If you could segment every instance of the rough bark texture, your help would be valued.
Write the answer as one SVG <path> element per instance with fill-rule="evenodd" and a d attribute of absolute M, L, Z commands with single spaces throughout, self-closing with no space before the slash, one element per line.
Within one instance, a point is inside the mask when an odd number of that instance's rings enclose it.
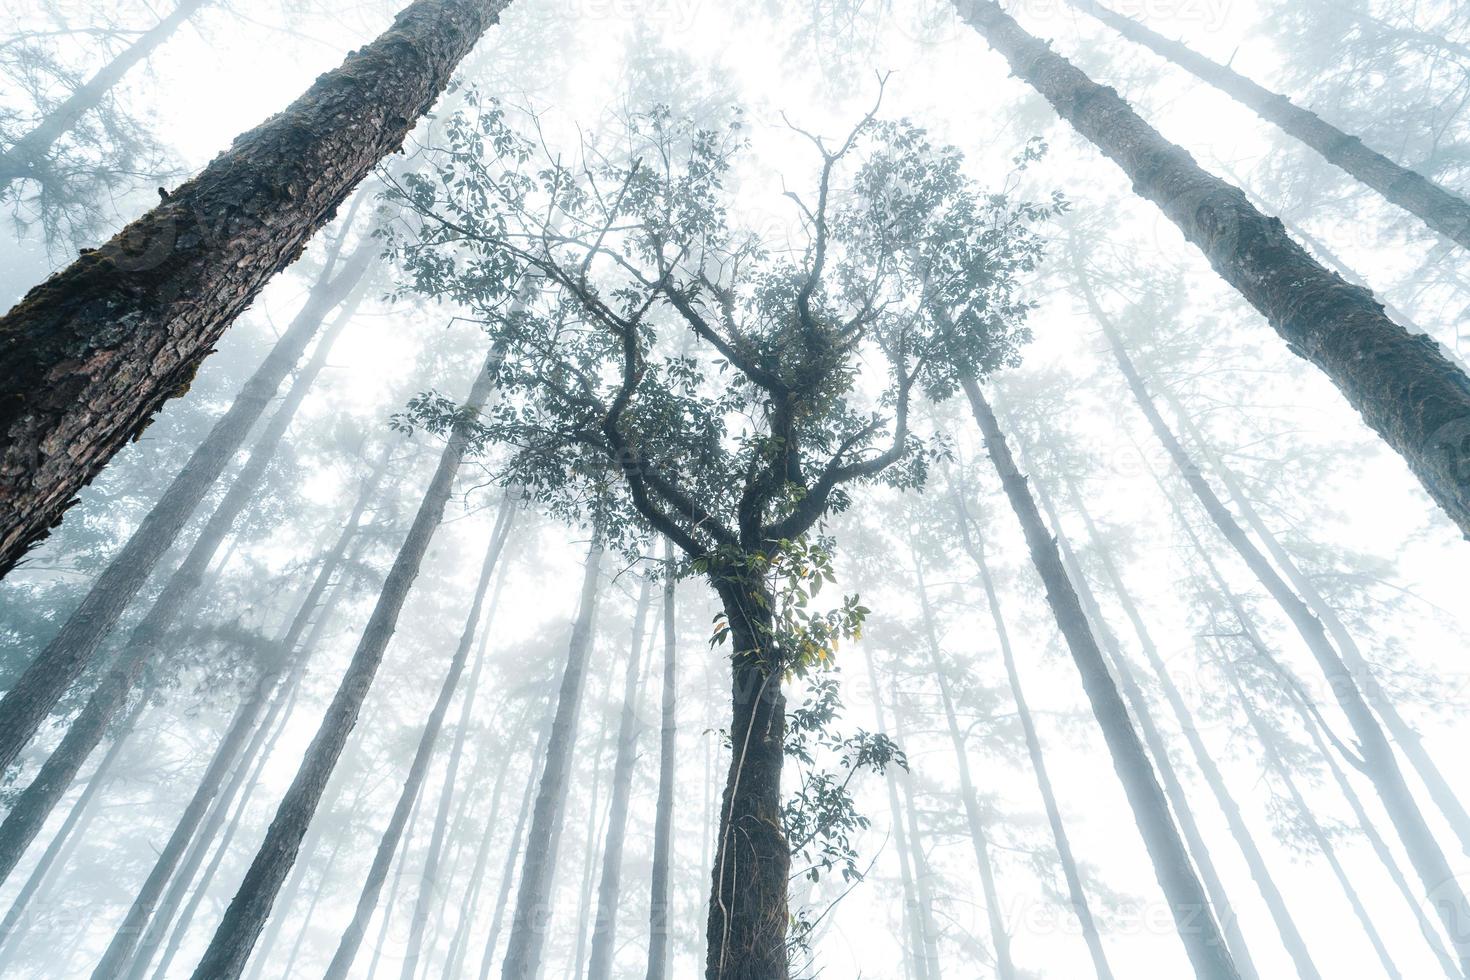
<path fill-rule="evenodd" d="M 590 955 L 586 974 L 587 980 L 610 980 L 616 939 L 618 906 L 621 898 L 621 879 L 624 849 L 639 731 L 638 709 L 640 670 L 648 613 L 652 599 L 652 578 L 645 575 L 640 590 L 623 690 L 623 703 L 617 737 L 617 747 L 612 779 L 612 792 L 598 892 L 597 912 L 593 921 Z"/>
<path fill-rule="evenodd" d="M 661 717 L 660 764 L 656 809 L 650 894 L 650 925 L 648 965 L 644 980 L 666 980 L 670 950 L 670 899 L 677 737 L 677 657 L 675 604 L 676 574 L 672 543 L 665 540 L 662 623 L 663 627 L 663 665 Z"/>
<path fill-rule="evenodd" d="M 510 937 L 502 971 L 503 980 L 536 980 L 552 913 L 551 893 L 577 734 L 577 728 L 599 603 L 603 540 L 600 527 L 595 530 L 587 558 L 578 613 L 570 639 L 568 659 L 557 697 L 557 707 L 547 748 L 547 756 L 531 818 L 522 873 Z"/>
<path fill-rule="evenodd" d="M 411 526 L 389 572 L 359 644 L 297 774 L 282 801 L 251 866 L 194 974 L 195 980 L 233 980 L 241 974 L 283 882 L 291 866 L 383 658 L 399 616 L 447 505 L 456 475 L 470 444 L 470 426 L 455 424 Z M 463 409 L 467 414 L 480 411 L 492 390 L 500 353 L 493 349 L 477 376 Z"/>
<path fill-rule="evenodd" d="M 111 90 L 132 69 L 172 36 L 178 28 L 213 0 L 182 0 L 173 11 L 140 36 L 57 106 L 30 131 L 16 140 L 0 156 L 0 192 L 4 192 L 10 184 L 36 173 L 37 168 L 56 141 L 72 129 L 82 117 L 99 106 Z"/>
<path fill-rule="evenodd" d="M 1059 554 L 1056 541 L 1048 533 L 1025 478 L 1018 471 L 994 415 L 974 380 L 966 380 L 964 387 L 1005 491 L 1019 520 L 1059 628 L 1068 645 L 1147 848 L 1182 941 L 1199 980 L 1240 980 L 1203 887 L 1189 858 L 1158 780 L 1104 659 Z"/>
<path fill-rule="evenodd" d="M 1076 7 L 1085 11 L 1130 40 L 1144 46 L 1220 90 L 1322 155 L 1326 160 L 1425 222 L 1428 226 L 1463 247 L 1470 248 L 1470 201 L 1364 145 L 1361 140 L 1331 125 L 1316 114 L 1293 103 L 1288 97 L 1271 91 L 1230 68 L 1220 64 L 1092 0 L 1068 0 Z"/>
<path fill-rule="evenodd" d="M 778 653 L 770 649 L 771 624 L 769 601 L 738 593 L 738 587 L 721 588 L 721 599 L 731 628 L 732 660 L 732 756 L 722 800 L 707 929 L 706 980 L 786 980 L 789 974 L 786 948 L 790 851 L 783 831 L 780 781 L 784 757 L 786 717 L 780 674 L 768 672 L 768 665 L 779 663 Z"/>
<path fill-rule="evenodd" d="M 1470 538 L 1470 379 L 1444 356 L 1432 338 L 1411 334 L 1388 318 L 1371 294 L 1327 270 L 1291 239 L 1280 222 L 1259 212 L 1238 188 L 1207 173 L 1183 150 L 1148 125 L 1114 90 L 1101 86 L 1022 28 L 992 0 L 955 0 L 957 9 L 1010 64 L 1013 71 L 1046 98 L 1059 114 L 1126 172 L 1138 193 L 1156 204 L 1208 258 L 1218 273 L 1262 313 L 1293 351 L 1322 369 L 1375 431 L 1403 457 L 1427 491 L 1465 535 Z"/>
<path fill-rule="evenodd" d="M 0 771 L 10 766 L 66 690 L 93 661 L 101 641 L 111 631 L 200 503 L 234 456 L 333 307 L 343 300 L 361 275 L 352 267 L 335 274 L 336 249 L 327 258 L 327 267 L 302 309 L 235 399 L 116 556 L 109 563 L 64 625 L 0 700 Z M 351 265 L 370 260 L 372 251 L 363 247 Z M 0 512 L 9 511 L 0 490 Z"/>
<path fill-rule="evenodd" d="M 60 520 L 77 493 L 168 399 L 181 393 L 224 331 L 274 275 L 293 262 L 352 190 L 382 159 L 400 148 L 407 134 L 443 91 L 457 65 L 496 19 L 508 0 L 414 0 L 381 37 L 350 55 L 341 67 L 322 76 L 292 106 L 238 139 L 201 173 L 105 244 L 36 288 L 0 321 L 0 575 Z"/>

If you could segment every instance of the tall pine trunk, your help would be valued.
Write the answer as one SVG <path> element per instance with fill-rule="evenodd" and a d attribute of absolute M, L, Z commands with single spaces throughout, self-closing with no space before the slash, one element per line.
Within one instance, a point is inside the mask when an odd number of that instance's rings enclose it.
<path fill-rule="evenodd" d="M 1239 189 L 1205 172 L 1183 149 L 1167 141 L 1111 89 L 1099 85 L 1020 26 L 992 0 L 955 0 L 957 10 L 1009 63 L 1013 71 L 1046 98 L 1057 112 L 1126 172 L 1138 193 L 1155 203 L 1209 259 L 1216 270 L 1267 318 L 1292 351 L 1314 363 L 1338 386 L 1371 428 L 1402 456 L 1428 492 L 1463 532 L 1470 537 L 1470 379 L 1425 338 L 1414 336 L 1388 318 L 1369 292 L 1348 284 L 1313 260 L 1276 221 L 1257 211 Z"/>
<path fill-rule="evenodd" d="M 594 918 L 587 980 L 611 980 L 617 928 L 618 907 L 622 897 L 621 880 L 624 849 L 639 731 L 638 705 L 640 689 L 640 668 L 649 609 L 652 601 L 652 576 L 645 573 L 640 590 L 624 681 L 623 702 L 617 738 L 617 747 L 612 779 L 613 785 L 598 893 L 597 911 Z"/>
<path fill-rule="evenodd" d="M 344 227 L 327 259 L 326 267 L 297 316 L 234 400 L 115 557 L 108 563 L 64 625 L 0 700 L 0 772 L 10 767 L 67 689 L 95 659 L 100 643 L 115 625 L 198 506 L 226 468 L 292 368 L 323 325 L 327 314 L 353 290 L 373 252 L 365 243 L 342 270 L 337 270 L 339 251 L 349 228 Z"/>
<path fill-rule="evenodd" d="M 485 599 L 508 534 L 512 503 L 508 494 L 504 499 L 484 560 L 465 626 L 425 725 L 394 810 L 380 841 L 355 908 L 353 917 L 344 931 L 336 951 L 324 975 L 327 980 L 340 980 L 347 975 L 376 909 L 382 888 L 401 842 L 410 811 L 418 800 L 431 763 L 438 738 L 476 638 Z M 442 833 L 436 820 L 434 835 L 442 844 Z"/>
<path fill-rule="evenodd" d="M 666 539 L 663 566 L 663 667 L 661 708 L 660 766 L 656 807 L 650 894 L 650 924 L 646 980 L 666 980 L 670 954 L 671 871 L 673 840 L 673 817 L 677 744 L 677 697 L 678 687 L 675 601 L 676 571 L 671 542 Z"/>
<path fill-rule="evenodd" d="M 931 980 L 943 980 L 939 946 L 940 932 L 934 920 L 933 875 L 923 843 L 923 833 L 919 824 L 912 774 L 906 772 L 898 781 L 901 788 L 910 858 L 914 873 L 917 903 L 915 907 L 916 929 L 922 941 L 921 957 L 925 974 Z M 896 709 L 898 698 L 895 690 L 892 698 Z"/>
<path fill-rule="evenodd" d="M 296 776 L 282 800 L 253 863 L 224 916 L 194 975 L 195 980 L 233 980 L 240 976 L 296 854 L 367 695 L 452 492 L 454 481 L 471 441 L 472 415 L 482 409 L 492 389 L 501 351 L 493 348 L 479 371 L 463 408 L 466 414 L 456 421 L 415 517 L 390 570 L 358 646 Z"/>
<path fill-rule="evenodd" d="M 969 516 L 960 498 L 956 494 L 957 514 L 962 544 L 979 571 L 1007 675 L 1009 686 L 1026 743 L 1030 764 L 1037 781 L 1066 885 L 1071 906 L 1081 928 L 1098 980 L 1114 980 L 1114 975 L 1106 957 L 1098 927 L 1086 895 L 1046 764 L 1038 733 L 1020 682 L 1019 674 L 1008 631 L 982 542 L 971 535 Z"/>
<path fill-rule="evenodd" d="M 594 530 L 586 561 L 577 617 L 570 637 L 568 658 L 557 696 L 557 706 L 547 747 L 547 754 L 532 814 L 510 936 L 502 971 L 503 980 L 537 980 L 552 912 L 552 888 L 577 735 L 577 726 L 592 648 L 601 589 L 600 579 L 603 551 L 603 533 L 600 523 Z"/>
<path fill-rule="evenodd" d="M 211 0 L 181 0 L 174 10 L 163 18 L 152 28 L 144 32 L 45 116 L 36 126 L 13 142 L 0 156 L 0 194 L 14 182 L 42 174 L 41 164 L 54 144 L 74 127 L 88 113 L 98 108 L 124 76 L 170 38 L 178 29 Z"/>
<path fill-rule="evenodd" d="M 357 184 L 385 157 L 396 150 L 442 92 L 457 67 L 509 0 L 413 0 L 382 36 L 351 54 L 340 68 L 322 75 L 294 104 L 237 140 L 202 172 L 102 246 L 35 288 L 0 321 L 0 576 L 59 520 L 77 493 L 151 418 L 165 401 L 180 394 L 222 334 L 274 275 L 293 262 Z"/>
<path fill-rule="evenodd" d="M 1179 935 L 1199 980 L 1236 980 L 1240 978 L 1209 901 L 1189 857 L 1161 787 L 1079 601 L 1077 592 L 1065 569 L 1056 542 L 1048 532 L 1025 479 L 1017 469 L 993 413 L 974 380 L 965 379 L 964 388 L 1000 479 L 1024 532 L 1037 572 L 1042 578 L 1055 619 L 1069 647 L 1165 895 Z"/>
<path fill-rule="evenodd" d="M 1179 42 L 1166 38 L 1137 21 L 1112 11 L 1095 0 L 1068 0 L 1076 7 L 1085 11 L 1126 38 L 1145 47 L 1221 91 L 1319 153 L 1327 161 L 1383 195 L 1389 201 L 1421 219 L 1426 225 L 1463 247 L 1470 248 L 1470 201 L 1365 146 L 1359 138 L 1349 135 L 1283 95 L 1271 91 L 1225 65 L 1212 61 Z"/>

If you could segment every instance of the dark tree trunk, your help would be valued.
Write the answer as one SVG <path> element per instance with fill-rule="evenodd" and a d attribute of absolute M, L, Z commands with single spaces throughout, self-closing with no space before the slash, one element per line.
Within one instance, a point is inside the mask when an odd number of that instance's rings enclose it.
<path fill-rule="evenodd" d="M 1031 767 L 1036 777 L 1073 910 L 1078 919 L 1098 980 L 1114 980 L 1114 975 L 1107 960 L 1098 928 L 1085 892 L 1056 796 L 1046 765 L 1041 743 L 1021 685 L 1017 666 L 1008 631 L 982 542 L 972 537 L 969 517 L 960 498 L 956 496 L 961 541 L 979 571 L 1008 678 L 1008 682 L 1026 743 Z"/>
<path fill-rule="evenodd" d="M 910 548 L 931 664 L 941 696 L 941 702 L 957 764 L 962 800 L 986 903 L 986 911 L 996 963 L 996 977 L 1000 980 L 1016 980 L 1017 974 L 1011 950 L 1011 938 L 1006 930 L 986 826 L 970 768 L 965 736 L 960 727 L 947 673 L 943 662 L 935 616 L 917 551 L 910 540 Z"/>
<path fill-rule="evenodd" d="M 250 869 L 225 914 L 194 975 L 195 980 L 235 980 L 243 970 L 298 849 L 377 672 L 405 602 L 445 510 L 458 471 L 471 441 L 470 425 L 462 419 L 455 424 L 416 515 L 383 586 L 359 644 L 297 774 L 283 798 Z M 495 348 L 480 369 L 463 408 L 466 413 L 478 413 L 492 390 L 501 352 Z"/>
<path fill-rule="evenodd" d="M 234 456 L 330 312 L 352 290 L 372 255 L 364 246 L 345 269 L 334 274 L 339 250 L 348 230 L 345 226 L 327 260 L 327 267 L 300 312 L 235 399 L 116 556 L 108 564 L 63 626 L 0 701 L 0 772 L 10 767 L 67 689 L 94 660 L 101 641 L 111 631 L 200 503 Z"/>
<path fill-rule="evenodd" d="M 465 626 L 434 705 L 430 712 L 392 815 L 382 836 L 350 922 L 324 975 L 327 980 L 340 980 L 347 975 L 378 904 L 382 888 L 401 842 L 410 811 L 420 796 L 445 718 L 474 644 L 485 599 L 508 534 L 513 500 L 506 495 L 488 547 Z M 433 836 L 442 846 L 442 831 L 437 820 Z M 441 816 L 448 812 L 441 802 Z M 426 878 L 434 869 L 428 868 Z"/>
<path fill-rule="evenodd" d="M 293 262 L 357 184 L 387 155 L 399 149 L 416 122 L 435 102 L 456 67 L 499 15 L 507 0 L 413 0 L 384 35 L 350 55 L 342 67 L 321 77 L 289 108 L 238 139 L 202 172 L 109 242 L 43 283 L 0 320 L 0 575 L 59 521 L 76 494 L 169 398 L 180 394 L 221 335 L 274 275 Z"/>
<path fill-rule="evenodd" d="M 618 906 L 621 899 L 621 878 L 624 848 L 639 733 L 638 705 L 640 690 L 640 668 L 649 609 L 652 601 L 652 575 L 645 574 L 640 590 L 624 682 L 623 699 L 612 780 L 612 794 L 599 883 L 597 912 L 593 920 L 590 957 L 586 977 L 590 980 L 610 980 L 616 939 Z"/>
<path fill-rule="evenodd" d="M 0 193 L 15 181 L 42 175 L 41 164 L 56 141 L 72 129 L 83 116 L 97 108 L 127 73 L 166 41 L 188 20 L 212 0 L 181 0 L 173 12 L 161 19 L 154 27 L 143 33 L 49 113 L 31 130 L 13 142 L 0 156 Z"/>
<path fill-rule="evenodd" d="M 1056 542 L 1047 531 L 1025 478 L 1018 471 L 994 415 L 975 381 L 966 379 L 964 387 L 1003 486 L 1021 524 L 1037 570 L 1046 588 L 1048 601 L 1072 655 L 1169 905 L 1179 934 L 1199 980 L 1239 980 L 1240 976 L 1170 812 L 1168 803 L 1080 603 L 1076 591 L 1064 567 Z"/>
<path fill-rule="evenodd" d="M 557 697 L 557 707 L 548 744 L 546 760 L 532 814 L 509 943 L 502 970 L 503 980 L 536 980 L 552 913 L 552 886 L 562 828 L 584 686 L 592 649 L 600 592 L 600 575 L 603 551 L 603 535 L 600 525 L 595 529 L 587 557 L 578 613 L 570 638 L 568 659 Z"/>
<path fill-rule="evenodd" d="M 1365 775 L 1371 780 L 1432 903 L 1451 940 L 1463 971 L 1470 971 L 1470 903 L 1410 791 L 1391 746 L 1351 672 L 1343 662 L 1320 621 L 1275 570 L 1223 504 L 1158 411 L 1115 330 L 1095 302 L 1090 305 L 1109 342 L 1129 389 L 1159 440 L 1210 520 L 1285 614 L 1317 662 L 1356 737 Z"/>
<path fill-rule="evenodd" d="M 663 627 L 663 667 L 661 713 L 660 765 L 656 807 L 650 895 L 650 929 L 648 965 L 644 980 L 666 980 L 670 950 L 670 903 L 677 736 L 677 657 L 675 605 L 676 571 L 671 542 L 665 540 L 662 623 Z"/>
<path fill-rule="evenodd" d="M 1349 135 L 1308 110 L 1295 105 L 1288 97 L 1268 90 L 1229 67 L 1210 60 L 1177 41 L 1170 40 L 1129 17 L 1123 16 L 1092 0 L 1068 0 L 1074 5 L 1125 36 L 1210 84 L 1321 154 L 1326 160 L 1425 222 L 1428 226 L 1463 247 L 1470 248 L 1470 201 L 1365 146 L 1358 137 Z"/>
<path fill-rule="evenodd" d="M 1464 533 L 1470 537 L 1470 380 L 1428 338 L 1412 335 L 1388 318 L 1369 292 L 1350 285 L 1321 266 L 1287 235 L 1281 223 L 1258 212 L 1239 189 L 1205 172 L 1183 149 L 1167 141 L 1111 89 L 1099 85 L 1022 28 L 992 0 L 955 0 L 957 9 L 1010 64 L 1013 71 L 1046 98 L 1061 115 L 1127 173 L 1138 193 L 1156 203 L 1205 254 L 1220 274 L 1269 320 L 1291 349 L 1323 370 L 1376 432 L 1403 457 L 1428 492 Z"/>
<path fill-rule="evenodd" d="M 741 593 L 739 584 L 716 583 L 730 627 L 732 686 L 731 762 L 721 803 L 707 930 L 706 980 L 787 980 L 788 883 L 791 859 L 782 824 L 781 774 L 783 765 L 786 721 L 779 652 L 772 648 L 771 603 L 767 597 Z"/>

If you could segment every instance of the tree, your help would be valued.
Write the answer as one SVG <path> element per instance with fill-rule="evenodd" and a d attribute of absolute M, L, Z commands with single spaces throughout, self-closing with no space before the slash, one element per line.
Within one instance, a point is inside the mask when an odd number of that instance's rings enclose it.
<path fill-rule="evenodd" d="M 661 695 L 660 763 L 653 849 L 653 861 L 650 890 L 650 930 L 648 962 L 645 980 L 666 980 L 670 948 L 670 901 L 677 738 L 678 688 L 675 600 L 677 573 L 672 542 L 665 539 L 663 566 L 663 671 Z"/>
<path fill-rule="evenodd" d="M 219 337 L 274 275 L 292 262 L 374 165 L 399 148 L 416 120 L 430 109 L 459 63 L 496 19 L 508 0 L 413 0 L 384 35 L 356 52 L 277 116 L 241 137 L 202 172 L 104 245 L 37 287 L 0 321 L 0 576 L 59 521 L 78 491 L 151 419 L 165 401 L 181 394 Z"/>

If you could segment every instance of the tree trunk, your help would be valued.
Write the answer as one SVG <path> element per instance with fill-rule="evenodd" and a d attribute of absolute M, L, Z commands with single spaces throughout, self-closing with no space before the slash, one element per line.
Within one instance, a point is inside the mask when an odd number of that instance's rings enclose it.
<path fill-rule="evenodd" d="M 1131 623 L 1143 651 L 1188 744 L 1201 774 L 1212 793 L 1240 850 L 1301 980 L 1320 980 L 1321 975 L 1260 851 L 1234 797 L 1225 784 L 1223 776 L 1200 735 L 1192 713 L 1172 677 L 1122 579 L 1121 573 L 1086 507 L 1084 499 L 1071 475 L 1063 472 L 1062 481 L 1073 508 L 1082 520 L 1100 559 L 1108 581 Z"/>
<path fill-rule="evenodd" d="M 786 730 L 785 699 L 781 688 L 780 653 L 771 647 L 773 624 L 769 597 L 742 592 L 739 584 L 716 582 L 730 627 L 732 678 L 732 757 L 721 804 L 712 891 L 707 924 L 706 980 L 787 980 L 788 883 L 791 859 L 782 824 L 783 802 L 780 785 Z"/>
<path fill-rule="evenodd" d="M 430 109 L 460 63 L 509 0 L 413 0 L 384 35 L 353 53 L 339 69 L 324 74 L 292 105 L 234 143 L 202 172 L 103 246 L 39 285 L 0 322 L 0 576 L 56 523 L 79 491 L 166 401 L 181 393 L 222 334 L 272 277 L 292 262 L 353 189 L 385 156 L 399 149 L 418 119 Z"/>
<path fill-rule="evenodd" d="M 621 899 L 621 880 L 623 857 L 639 731 L 638 706 L 640 690 L 640 666 L 652 593 L 652 576 L 645 573 L 640 590 L 624 684 L 622 709 L 617 739 L 617 750 L 614 764 L 612 793 L 598 893 L 598 908 L 593 923 L 590 958 L 587 973 L 588 980 L 611 980 L 617 925 L 618 906 Z"/>
<path fill-rule="evenodd" d="M 972 378 L 963 384 L 990 454 L 1027 539 L 1034 564 L 1045 585 L 1049 603 L 1074 660 L 1148 850 L 1180 936 L 1199 980 L 1239 980 L 1240 976 L 1170 812 L 1167 801 L 1082 608 L 1055 541 L 1047 531 L 1025 479 L 1018 471 L 993 413 Z"/>
<path fill-rule="evenodd" d="M 1470 379 L 1441 354 L 1434 342 L 1412 335 L 1388 318 L 1372 296 L 1323 268 L 1286 234 L 1280 223 L 1256 211 L 1239 189 L 1207 173 L 1182 149 L 1164 139 L 1112 90 L 1099 85 L 1022 28 L 992 0 L 955 0 L 957 9 L 1059 113 L 1128 174 L 1137 192 L 1155 203 L 1204 252 L 1219 273 L 1269 320 L 1291 349 L 1323 370 L 1376 432 L 1403 457 L 1428 492 L 1464 533 L 1470 537 Z"/>
<path fill-rule="evenodd" d="M 1230 68 L 1206 58 L 1180 42 L 1170 40 L 1129 17 L 1123 16 L 1092 0 L 1069 0 L 1073 5 L 1108 25 L 1126 38 L 1145 47 L 1233 98 L 1267 121 L 1318 152 L 1326 160 L 1384 196 L 1389 201 L 1421 219 L 1426 225 L 1463 247 L 1470 248 L 1470 202 L 1414 171 L 1399 165 L 1308 110 L 1295 105 L 1287 96 L 1272 92 Z"/>
<path fill-rule="evenodd" d="M 226 468 L 292 368 L 321 327 L 327 314 L 350 292 L 372 254 L 366 245 L 348 263 L 353 266 L 334 274 L 340 248 L 349 228 L 344 227 L 327 259 L 327 266 L 295 319 L 234 400 L 115 557 L 109 563 L 59 631 L 0 700 L 0 772 L 10 767 L 67 689 L 94 660 L 101 641 L 110 632 L 209 490 Z"/>
<path fill-rule="evenodd" d="M 544 944 L 551 920 L 553 876 L 556 866 L 585 681 L 592 650 L 600 592 L 600 576 L 603 552 L 603 533 L 600 525 L 594 529 L 585 568 L 577 617 L 571 634 L 568 659 L 557 697 L 557 706 L 548 745 L 546 759 L 532 815 L 508 948 L 502 969 L 503 980 L 536 980 L 540 968 Z"/>
<path fill-rule="evenodd" d="M 513 504 L 508 493 L 504 498 L 485 558 L 464 629 L 435 702 L 428 717 L 396 805 L 381 839 L 357 903 L 352 920 L 344 931 L 335 954 L 324 975 L 327 980 L 340 980 L 347 975 L 378 904 L 382 888 L 399 847 L 409 814 L 420 795 L 445 718 L 474 644 L 485 599 L 508 534 Z M 442 821 L 449 812 L 442 798 L 433 834 L 434 840 L 442 846 Z M 433 889 L 428 879 L 435 869 L 426 865 L 425 880 L 418 904 L 425 903 L 424 893 Z M 452 785 L 452 771 L 447 774 L 446 786 Z M 476 676 L 482 662 L 477 660 Z"/>
<path fill-rule="evenodd" d="M 388 937 L 409 862 L 409 853 L 423 809 L 424 796 L 420 794 L 412 798 L 406 825 L 402 834 L 393 875 L 386 902 L 382 903 L 382 913 L 376 938 L 366 974 L 367 980 L 375 978 L 382 958 L 388 947 Z"/>
<path fill-rule="evenodd" d="M 1269 563 L 1222 503 L 1157 410 L 1116 331 L 1094 301 L 1091 310 L 1104 331 L 1131 392 L 1159 440 L 1212 522 L 1291 622 L 1323 672 L 1358 741 L 1365 773 L 1373 784 L 1451 940 L 1462 969 L 1470 972 L 1470 904 L 1408 787 L 1391 746 L 1370 709 L 1351 671 L 1346 667 L 1318 619 Z"/>
<path fill-rule="evenodd" d="M 1018 670 L 998 596 L 982 544 L 971 536 L 969 517 L 960 498 L 955 496 L 962 544 L 979 571 L 994 625 L 1011 692 L 1026 743 L 1031 767 L 1036 777 L 1073 911 L 1078 919 L 1098 980 L 1114 980 L 1114 975 L 1107 960 L 1097 925 L 1090 908 L 1046 765 L 1041 743 L 1021 685 Z"/>
<path fill-rule="evenodd" d="M 650 923 L 648 963 L 645 980 L 666 980 L 670 955 L 670 901 L 677 738 L 677 657 L 675 604 L 676 574 L 672 543 L 665 539 L 662 623 L 664 647 L 661 711 L 660 767 L 656 808 L 650 894 Z"/>
<path fill-rule="evenodd" d="M 613 731 L 603 718 L 596 750 L 593 756 L 592 781 L 587 817 L 582 874 L 576 893 L 578 897 L 576 916 L 576 945 L 567 966 L 565 980 L 585 980 L 584 966 L 593 897 L 594 875 L 601 842 L 605 839 L 608 811 L 601 803 L 607 752 L 613 740 Z M 602 703 L 606 705 L 611 702 L 612 677 L 610 673 L 604 685 Z"/>
<path fill-rule="evenodd" d="M 943 661 L 935 617 L 918 553 L 911 539 L 910 550 L 930 658 L 957 764 L 961 794 L 971 840 L 986 902 L 986 911 L 996 962 L 996 980 L 1016 980 L 1017 974 L 1011 951 L 1011 938 L 1006 930 L 985 823 L 971 773 L 965 736 L 960 727 L 949 681 Z"/>
<path fill-rule="evenodd" d="M 242 971 L 298 849 L 377 672 L 405 602 L 451 495 L 455 477 L 472 438 L 468 416 L 481 411 L 491 391 L 502 352 L 496 347 L 485 359 L 462 410 L 467 414 L 456 422 L 413 522 L 388 575 L 359 644 L 297 774 L 281 802 L 258 853 L 196 971 L 194 980 L 235 980 Z"/>
<path fill-rule="evenodd" d="M 932 980 L 942 980 L 941 959 L 939 949 L 939 931 L 933 917 L 934 898 L 932 880 L 933 876 L 922 841 L 923 837 L 918 821 L 912 774 L 906 773 L 899 780 L 902 791 L 907 836 L 917 895 L 916 911 L 917 931 L 922 941 L 922 958 L 924 974 Z M 896 706 L 897 697 L 894 691 L 894 702 Z"/>
<path fill-rule="evenodd" d="M 12 143 L 0 156 L 0 194 L 13 183 L 38 174 L 38 167 L 56 141 L 72 129 L 83 116 L 97 108 L 127 73 L 166 41 L 188 20 L 212 0 L 181 0 L 173 12 L 164 17 L 152 28 L 138 36 L 130 45 L 75 90 L 32 129 Z"/>

